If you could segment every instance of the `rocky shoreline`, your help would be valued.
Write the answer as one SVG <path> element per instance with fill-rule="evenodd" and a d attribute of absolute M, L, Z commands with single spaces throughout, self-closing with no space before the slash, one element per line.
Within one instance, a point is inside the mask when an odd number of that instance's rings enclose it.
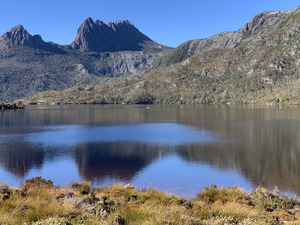
<path fill-rule="evenodd" d="M 25 108 L 25 104 L 24 106 L 23 102 L 19 101 L 21 102 L 16 102 L 8 103 L 0 102 L 0 110 L 13 109 L 23 109 Z"/>

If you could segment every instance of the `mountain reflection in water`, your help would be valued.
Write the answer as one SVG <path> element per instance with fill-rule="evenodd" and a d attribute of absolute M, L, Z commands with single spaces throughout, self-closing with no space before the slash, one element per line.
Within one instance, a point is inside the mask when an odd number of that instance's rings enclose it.
<path fill-rule="evenodd" d="M 300 168 L 298 161 L 300 154 L 300 130 L 299 108 L 282 109 L 276 108 L 204 107 L 158 107 L 154 110 L 136 106 L 57 106 L 49 107 L 32 106 L 23 111 L 8 111 L 0 112 L 0 182 L 7 181 L 12 185 L 18 185 L 30 176 L 37 176 L 41 175 L 51 177 L 56 185 L 66 185 L 75 180 L 92 180 L 96 186 L 121 181 L 135 184 L 139 187 L 146 187 L 152 184 L 167 191 L 172 191 L 183 196 L 193 196 L 204 187 L 214 183 L 223 186 L 240 186 L 248 189 L 255 186 L 264 186 L 271 189 L 277 186 L 284 191 L 300 194 Z"/>
<path fill-rule="evenodd" d="M 137 173 L 158 157 L 159 153 L 159 149 L 147 144 L 132 142 L 114 142 L 112 143 L 106 142 L 104 143 L 97 143 L 81 144 L 75 147 L 75 156 L 76 162 L 79 172 L 85 180 L 94 180 L 98 182 L 107 177 L 107 176 L 113 178 L 128 182 L 132 180 Z"/>
<path fill-rule="evenodd" d="M 154 144 L 177 145 L 192 144 L 190 143 L 208 144 L 214 141 L 214 137 L 211 132 L 198 130 L 192 127 L 177 124 L 167 123 L 158 123 L 156 124 L 140 124 L 125 126 L 68 126 L 46 127 L 45 131 L 28 135 L 24 135 L 24 138 L 29 142 L 34 143 L 38 143 L 45 146 L 62 146 L 76 145 L 82 143 L 105 142 L 133 141 L 137 142 Z"/>

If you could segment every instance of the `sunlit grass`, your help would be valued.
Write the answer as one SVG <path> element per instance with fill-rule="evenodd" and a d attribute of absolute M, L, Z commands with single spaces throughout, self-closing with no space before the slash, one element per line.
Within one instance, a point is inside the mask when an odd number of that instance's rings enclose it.
<path fill-rule="evenodd" d="M 289 198 L 277 190 L 272 192 L 264 188 L 256 188 L 251 194 L 237 187 L 221 188 L 213 185 L 199 193 L 196 199 L 184 199 L 177 196 L 167 194 L 153 188 L 138 190 L 134 186 L 117 184 L 109 187 L 97 188 L 91 188 L 91 182 L 73 183 L 68 187 L 55 187 L 52 183 L 41 178 L 35 178 L 27 181 L 24 185 L 17 189 L 10 188 L 6 185 L 0 185 L 1 190 L 0 201 L 0 224 L 268 224 L 299 224 L 300 212 L 300 203 L 297 199 Z"/>

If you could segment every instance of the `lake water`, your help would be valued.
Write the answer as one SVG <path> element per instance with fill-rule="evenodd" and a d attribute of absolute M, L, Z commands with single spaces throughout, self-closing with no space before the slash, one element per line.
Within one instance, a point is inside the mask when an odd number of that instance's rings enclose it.
<path fill-rule="evenodd" d="M 300 132 L 300 108 L 252 107 L 207 106 L 157 106 L 149 109 L 144 106 L 84 105 L 70 105 L 66 106 L 28 106 L 25 110 L 15 111 L 0 111 L 0 182 L 17 187 L 24 184 L 25 179 L 38 176 L 54 181 L 55 185 L 65 186 L 75 181 L 89 180 L 93 182 L 93 186 L 107 186 L 118 182 L 129 183 L 139 188 L 152 187 L 187 198 L 192 198 L 205 187 L 215 184 L 221 187 L 236 186 L 249 190 L 257 186 L 263 186 L 272 190 L 276 185 L 282 191 L 290 193 L 300 194 Z"/>

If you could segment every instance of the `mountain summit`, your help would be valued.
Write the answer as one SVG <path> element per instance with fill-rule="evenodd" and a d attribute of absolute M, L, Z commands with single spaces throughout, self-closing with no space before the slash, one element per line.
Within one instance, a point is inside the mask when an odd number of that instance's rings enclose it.
<path fill-rule="evenodd" d="M 2 47 L 6 46 L 7 48 L 13 46 L 11 45 L 18 46 L 23 46 L 34 47 L 45 44 L 39 35 L 35 35 L 33 36 L 30 34 L 28 32 L 22 25 L 18 25 L 7 32 L 0 37 L 0 43 Z"/>
<path fill-rule="evenodd" d="M 107 24 L 99 20 L 93 21 L 92 18 L 87 18 L 82 24 L 79 28 L 75 40 L 71 45 L 74 50 L 78 49 L 82 51 L 110 52 L 125 51 L 158 50 L 160 51 L 167 47 L 161 45 L 153 41 L 148 37 L 139 31 L 130 21 L 126 20 L 113 23 L 111 22 Z"/>
<path fill-rule="evenodd" d="M 59 45 L 49 42 L 44 42 L 41 37 L 40 35 L 31 35 L 22 25 L 18 25 L 7 32 L 1 36 L 0 37 L 0 49 L 6 49 L 14 47 L 27 47 L 48 51 L 50 52 L 61 53 L 63 52 L 59 46 L 58 48 Z"/>

